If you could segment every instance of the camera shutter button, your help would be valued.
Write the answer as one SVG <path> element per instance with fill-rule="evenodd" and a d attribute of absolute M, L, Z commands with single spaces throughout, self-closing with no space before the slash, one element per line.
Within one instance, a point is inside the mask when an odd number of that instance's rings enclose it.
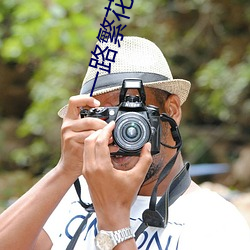
<path fill-rule="evenodd" d="M 93 108 L 89 110 L 89 115 L 93 115 L 96 111 L 96 110 L 97 109 Z"/>

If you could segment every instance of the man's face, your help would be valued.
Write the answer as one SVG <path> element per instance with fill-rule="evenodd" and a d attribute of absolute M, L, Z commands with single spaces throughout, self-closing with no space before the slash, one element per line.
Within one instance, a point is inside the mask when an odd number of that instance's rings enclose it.
<path fill-rule="evenodd" d="M 148 172 L 144 183 L 147 183 L 153 181 L 158 178 L 157 177 L 159 172 L 166 163 L 166 150 L 165 148 L 161 146 L 161 148 L 160 153 L 154 156 L 153 157 L 153 162 Z M 113 156 L 111 157 L 112 163 L 116 169 L 123 170 L 128 170 L 134 167 L 138 161 L 139 160 L 139 156 L 123 156 L 121 157 Z M 105 106 L 108 107 L 113 106 L 117 106 L 119 103 L 119 98 L 120 90 L 116 90 L 111 92 L 96 96 L 94 97 L 97 99 L 101 102 L 101 106 Z M 160 113 L 164 112 L 159 105 L 159 101 L 157 101 L 155 94 L 150 88 L 145 88 L 146 94 L 146 105 L 152 104 L 160 108 Z M 127 94 L 133 95 L 137 95 L 139 91 L 135 90 L 129 90 Z M 164 130 L 163 128 L 163 133 L 160 140 L 164 140 L 166 132 L 165 128 Z M 113 151 L 117 151 L 117 148 L 114 146 L 110 146 L 110 150 Z"/>

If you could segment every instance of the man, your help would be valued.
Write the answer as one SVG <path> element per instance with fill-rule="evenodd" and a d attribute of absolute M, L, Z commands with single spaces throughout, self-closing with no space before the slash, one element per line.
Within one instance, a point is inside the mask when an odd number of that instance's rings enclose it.
<path fill-rule="evenodd" d="M 181 178 L 174 178 L 188 169 L 188 164 L 184 164 L 180 151 L 180 139 L 175 124 L 179 125 L 181 120 L 181 106 L 188 96 L 190 85 L 188 81 L 173 78 L 166 60 L 157 46 L 146 39 L 135 37 L 124 37 L 120 47 L 111 43 L 98 44 L 104 52 L 107 45 L 111 52 L 117 51 L 111 67 L 111 72 L 89 67 L 84 80 L 80 95 L 70 98 L 68 105 L 58 113 L 63 118 L 62 131 L 62 153 L 58 165 L 30 191 L 0 217 L 0 244 L 5 241 L 4 249 L 11 249 L 12 243 L 9 232 L 18 240 L 19 249 L 67 249 L 96 249 L 96 245 L 101 249 L 206 249 L 250 249 L 249 230 L 246 223 L 232 205 L 214 193 L 202 190 L 185 175 Z M 151 155 L 151 143 L 145 143 L 139 156 L 114 155 L 120 149 L 113 145 L 112 132 L 116 126 L 114 122 L 107 123 L 101 119 L 90 117 L 80 118 L 80 110 L 100 106 L 113 107 L 119 104 L 119 90 L 124 79 L 138 78 L 143 81 L 146 93 L 146 105 L 154 105 L 159 107 L 160 112 L 168 115 L 162 125 L 160 154 Z M 164 213 L 156 214 L 153 208 L 156 202 L 160 202 L 162 197 L 168 197 L 162 204 Z M 79 176 L 81 187 L 81 195 L 78 188 L 70 187 Z M 93 96 L 89 97 L 98 70 L 99 74 Z M 128 94 L 135 95 L 137 91 L 131 89 Z M 97 53 L 93 53 L 92 60 L 97 60 Z M 177 185 L 169 191 L 172 182 Z M 151 226 L 161 218 L 161 223 Z M 92 201 L 94 206 L 95 213 L 91 206 Z M 144 220 L 144 227 L 137 231 L 142 225 Z M 132 238 L 135 232 L 137 239 Z M 108 243 L 115 244 L 109 247 Z M 16 225 L 22 225 L 21 229 Z"/>

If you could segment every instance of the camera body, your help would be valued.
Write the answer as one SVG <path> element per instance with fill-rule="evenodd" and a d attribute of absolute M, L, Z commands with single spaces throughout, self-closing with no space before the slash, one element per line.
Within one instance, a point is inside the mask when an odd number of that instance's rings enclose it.
<path fill-rule="evenodd" d="M 111 154 L 116 155 L 139 155 L 142 148 L 146 142 L 151 142 L 151 154 L 153 155 L 160 152 L 160 144 L 161 128 L 159 108 L 153 105 L 146 106 L 146 96 L 142 80 L 138 79 L 125 79 L 123 82 L 119 99 L 119 105 L 114 107 L 105 107 L 93 108 L 89 110 L 81 109 L 81 117 L 93 117 L 101 119 L 108 123 L 114 120 L 116 125 L 113 131 L 113 136 L 114 144 L 118 146 L 119 148 L 118 152 Z M 139 96 L 127 95 L 126 94 L 129 89 L 137 89 L 139 93 Z"/>

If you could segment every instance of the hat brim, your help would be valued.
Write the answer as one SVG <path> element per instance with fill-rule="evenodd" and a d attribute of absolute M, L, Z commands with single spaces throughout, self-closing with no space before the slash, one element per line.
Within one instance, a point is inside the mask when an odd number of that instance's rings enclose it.
<path fill-rule="evenodd" d="M 178 96 L 180 100 L 180 105 L 182 105 L 186 100 L 188 96 L 190 90 L 191 84 L 189 81 L 181 79 L 174 79 L 172 80 L 160 81 L 144 83 L 144 86 L 158 89 L 169 92 L 169 93 L 174 94 Z M 95 96 L 103 94 L 120 89 L 122 87 L 120 86 L 116 86 L 114 87 L 106 88 L 98 90 L 93 92 L 93 96 Z M 62 118 L 64 118 L 67 112 L 68 106 L 68 105 L 63 106 L 58 112 L 58 116 Z"/>

